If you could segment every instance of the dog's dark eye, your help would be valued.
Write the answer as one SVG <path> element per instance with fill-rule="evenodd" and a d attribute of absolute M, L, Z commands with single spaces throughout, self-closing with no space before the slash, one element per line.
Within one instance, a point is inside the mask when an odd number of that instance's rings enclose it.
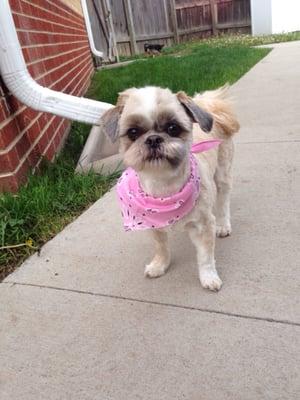
<path fill-rule="evenodd" d="M 129 128 L 127 132 L 127 136 L 128 136 L 130 140 L 135 141 L 141 134 L 142 133 L 140 128 Z"/>
<path fill-rule="evenodd" d="M 178 136 L 180 134 L 181 130 L 181 129 L 178 125 L 174 123 L 171 123 L 166 126 L 166 132 L 171 136 Z"/>

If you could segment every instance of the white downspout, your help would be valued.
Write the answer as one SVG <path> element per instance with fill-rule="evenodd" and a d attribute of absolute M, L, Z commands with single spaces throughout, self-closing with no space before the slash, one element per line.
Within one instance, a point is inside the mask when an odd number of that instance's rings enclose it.
<path fill-rule="evenodd" d="M 4 82 L 13 95 L 21 102 L 27 106 L 36 110 L 51 113 L 69 119 L 95 125 L 99 125 L 100 116 L 107 110 L 114 107 L 110 104 L 80 97 L 77 97 L 52 90 L 41 86 L 32 79 L 27 69 L 18 38 L 13 19 L 8 0 L 0 0 L 0 72 Z"/>
<path fill-rule="evenodd" d="M 93 35 L 91 25 L 88 11 L 87 4 L 86 0 L 81 0 L 81 4 L 85 21 L 86 28 L 87 30 L 90 47 L 92 53 L 97 57 L 103 58 L 103 52 L 100 51 L 96 49 Z"/>

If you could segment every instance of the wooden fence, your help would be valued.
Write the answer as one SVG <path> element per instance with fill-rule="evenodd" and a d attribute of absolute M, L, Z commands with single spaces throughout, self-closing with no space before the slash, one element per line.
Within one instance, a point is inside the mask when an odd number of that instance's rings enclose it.
<path fill-rule="evenodd" d="M 108 54 L 110 47 L 107 29 L 102 27 L 110 20 L 114 39 L 110 42 L 115 44 L 116 48 L 114 52 L 123 55 L 131 55 L 143 52 L 145 43 L 159 43 L 167 46 L 192 39 L 229 32 L 240 32 L 247 33 L 251 32 L 250 0 L 90 0 L 90 15 L 97 48 L 103 50 Z"/>

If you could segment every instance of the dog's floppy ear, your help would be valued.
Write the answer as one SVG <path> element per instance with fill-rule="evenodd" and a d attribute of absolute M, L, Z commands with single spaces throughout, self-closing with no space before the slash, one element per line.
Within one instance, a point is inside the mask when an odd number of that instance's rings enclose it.
<path fill-rule="evenodd" d="M 195 122 L 199 123 L 200 126 L 202 130 L 206 132 L 210 132 L 212 128 L 213 123 L 213 119 L 212 115 L 207 112 L 199 107 L 186 93 L 181 91 L 176 94 L 177 97 L 179 101 L 183 106 L 188 114 L 193 120 Z"/>
<path fill-rule="evenodd" d="M 101 116 L 100 123 L 102 130 L 107 136 L 113 144 L 117 141 L 119 134 L 119 120 L 123 110 L 126 102 L 130 94 L 135 88 L 132 88 L 120 93 L 115 107 L 108 110 Z"/>
<path fill-rule="evenodd" d="M 115 107 L 108 110 L 103 114 L 100 120 L 100 125 L 105 135 L 110 139 L 112 143 L 115 143 L 118 138 L 119 134 L 119 119 L 122 111 L 122 107 L 118 106 L 115 106 Z"/>

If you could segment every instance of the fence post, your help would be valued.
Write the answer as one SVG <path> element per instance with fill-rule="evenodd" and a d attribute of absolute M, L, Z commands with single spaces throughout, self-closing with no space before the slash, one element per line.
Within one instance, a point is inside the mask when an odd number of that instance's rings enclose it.
<path fill-rule="evenodd" d="M 131 2 L 130 0 L 124 0 L 124 4 L 126 17 L 128 28 L 130 39 L 131 46 L 131 50 L 134 55 L 138 53 L 137 45 L 136 41 L 136 37 L 134 28 L 133 19 L 132 13 Z"/>
<path fill-rule="evenodd" d="M 119 57 L 115 33 L 113 20 L 112 15 L 110 0 L 104 0 L 104 4 L 106 9 L 108 23 L 109 25 L 111 37 L 114 56 L 116 57 L 116 61 L 119 62 Z"/>
<path fill-rule="evenodd" d="M 174 31 L 174 37 L 175 43 L 179 43 L 179 36 L 177 20 L 176 9 L 176 5 L 175 0 L 170 0 L 171 10 L 171 15 Z"/>
<path fill-rule="evenodd" d="M 169 20 L 168 9 L 167 4 L 167 0 L 163 0 L 163 4 L 165 17 L 166 23 L 167 32 L 170 32 Z"/>
<path fill-rule="evenodd" d="M 214 36 L 216 36 L 218 33 L 217 25 L 218 23 L 217 6 L 217 3 L 216 5 L 215 0 L 210 0 L 211 13 L 212 19 L 212 31 Z"/>

